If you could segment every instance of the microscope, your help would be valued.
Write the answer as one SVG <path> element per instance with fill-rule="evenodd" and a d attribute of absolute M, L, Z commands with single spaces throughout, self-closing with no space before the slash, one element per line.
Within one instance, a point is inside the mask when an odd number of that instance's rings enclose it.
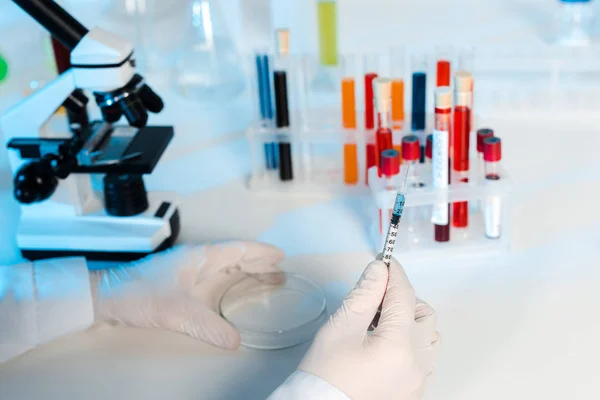
<path fill-rule="evenodd" d="M 31 260 L 49 257 L 81 255 L 93 260 L 132 260 L 171 247 L 181 229 L 175 194 L 146 192 L 142 176 L 152 172 L 173 136 L 173 128 L 169 126 L 147 126 L 148 112 L 159 113 L 163 107 L 162 100 L 135 71 L 136 64 L 132 44 L 99 28 L 88 30 L 52 0 L 13 0 L 71 52 L 70 59 L 71 68 L 6 112 L 0 119 L 0 124 L 9 155 L 10 166 L 14 173 L 14 196 L 20 204 L 21 213 L 16 241 L 24 257 Z M 67 111 L 70 126 L 62 130 L 51 129 L 49 121 L 62 105 Z M 88 98 L 85 93 L 91 93 L 102 114 L 102 121 L 89 121 L 87 111 Z M 124 116 L 128 125 L 115 125 Z"/>

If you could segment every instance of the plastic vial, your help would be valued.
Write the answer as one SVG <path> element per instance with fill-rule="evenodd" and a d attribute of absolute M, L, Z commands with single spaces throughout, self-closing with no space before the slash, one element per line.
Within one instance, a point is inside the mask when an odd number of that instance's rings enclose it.
<path fill-rule="evenodd" d="M 575 46 L 584 46 L 589 44 L 591 40 L 591 30 L 594 18 L 594 14 L 593 5 L 591 0 L 559 0 L 559 9 L 556 16 L 556 25 L 557 43 L 562 45 Z"/>
<path fill-rule="evenodd" d="M 215 0 L 192 0 L 186 36 L 187 40 L 176 62 L 174 84 L 177 90 L 185 96 L 202 102 L 211 103 L 230 100 L 240 94 L 245 86 L 243 73 L 240 67 L 240 62 L 233 43 L 222 18 L 218 4 Z"/>
<path fill-rule="evenodd" d="M 319 42 L 319 47 L 320 61 L 321 65 L 330 66 L 336 66 L 338 62 L 337 45 L 336 0 L 320 0 L 317 2 L 318 16 Z"/>
<path fill-rule="evenodd" d="M 371 167 L 376 166 L 378 162 L 378 158 L 375 140 L 371 138 L 368 132 L 374 130 L 375 126 L 375 115 L 373 83 L 378 76 L 376 72 L 367 72 L 364 76 L 364 126 L 367 133 L 367 142 L 365 150 L 366 158 L 366 169 L 365 174 L 366 180 L 366 184 L 368 184 L 368 171 Z M 368 69 L 364 68 L 368 71 L 375 71 L 375 69 Z M 365 65 L 370 65 L 370 64 L 365 61 Z"/>
<path fill-rule="evenodd" d="M 357 142 L 356 133 L 357 124 L 356 105 L 356 84 L 355 80 L 356 72 L 355 59 L 348 57 L 344 57 L 342 61 L 341 101 L 342 105 L 342 126 L 345 131 L 344 156 L 344 182 L 348 185 L 353 185 L 357 184 L 359 179 Z"/>
<path fill-rule="evenodd" d="M 472 76 L 469 72 L 460 71 L 455 74 L 455 99 L 453 119 L 452 160 L 454 172 L 460 182 L 468 182 L 469 164 L 469 157 L 471 122 L 471 108 L 470 110 L 471 98 Z M 458 202 L 453 204 L 452 213 L 452 222 L 455 227 L 463 228 L 468 226 L 468 202 Z"/>
<path fill-rule="evenodd" d="M 432 163 L 433 153 L 433 134 L 429 134 L 426 139 L 425 152 L 425 164 L 430 164 Z"/>
<path fill-rule="evenodd" d="M 376 151 L 376 163 L 379 172 L 379 176 L 381 176 L 381 155 L 383 151 L 393 149 L 393 137 L 391 127 L 392 120 L 391 115 L 391 106 L 392 102 L 391 93 L 391 80 L 386 78 L 377 78 L 373 81 L 374 89 L 375 108 L 377 113 L 377 128 L 375 137 Z"/>
<path fill-rule="evenodd" d="M 482 128 L 477 130 L 476 137 L 476 146 L 478 158 L 477 160 L 478 168 L 478 174 L 477 178 L 480 179 L 484 176 L 484 158 L 483 160 L 484 154 L 484 140 L 489 137 L 494 137 L 494 131 L 489 128 Z"/>
<path fill-rule="evenodd" d="M 427 77 L 427 58 L 424 56 L 417 56 L 412 59 L 411 65 L 412 69 L 412 114 L 411 123 L 413 132 L 421 132 L 425 130 L 426 126 L 426 99 Z"/>
<path fill-rule="evenodd" d="M 403 168 L 410 168 L 407 177 L 407 184 L 415 188 L 419 188 L 424 186 L 420 177 L 420 172 L 421 168 L 419 163 L 420 159 L 421 151 L 419 138 L 415 135 L 406 135 L 402 141 L 402 162 Z M 404 213 L 404 217 L 408 231 L 410 235 L 410 240 L 414 243 L 420 242 L 420 236 L 417 224 L 422 211 L 420 207 L 412 207 L 406 209 Z"/>
<path fill-rule="evenodd" d="M 390 53 L 390 67 L 392 83 L 391 89 L 392 105 L 392 129 L 399 131 L 404 128 L 405 120 L 405 84 L 404 80 L 405 54 L 404 48 L 393 48 Z"/>
<path fill-rule="evenodd" d="M 433 145 L 432 154 L 433 158 L 432 173 L 432 177 L 433 185 L 440 190 L 447 189 L 450 182 L 449 163 L 449 151 L 451 124 L 452 98 L 452 89 L 447 86 L 445 87 L 438 87 L 435 92 L 435 127 L 433 135 Z M 445 202 L 435 204 L 432 211 L 432 221 L 434 224 L 434 238 L 436 242 L 448 242 L 450 239 L 450 205 Z"/>
<path fill-rule="evenodd" d="M 487 182 L 492 183 L 501 179 L 500 166 L 500 162 L 502 157 L 501 146 L 501 139 L 497 137 L 489 137 L 484 140 L 485 178 Z M 501 198 L 498 196 L 491 196 L 486 199 L 484 205 L 484 228 L 486 237 L 493 239 L 498 239 L 501 235 L 501 226 L 502 220 L 501 209 Z"/>

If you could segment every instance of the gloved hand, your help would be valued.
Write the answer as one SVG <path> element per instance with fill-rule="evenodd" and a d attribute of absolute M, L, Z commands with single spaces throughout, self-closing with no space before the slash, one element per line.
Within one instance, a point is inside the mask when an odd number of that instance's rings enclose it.
<path fill-rule="evenodd" d="M 95 320 L 124 324 L 135 327 L 163 329 L 183 333 L 224 349 L 236 349 L 240 343 L 239 333 L 227 322 L 218 315 L 219 302 L 225 290 L 248 274 L 260 280 L 284 281 L 285 277 L 278 265 L 284 258 L 283 252 L 276 247 L 254 242 L 228 242 L 228 243 L 199 246 L 178 246 L 170 250 L 149 256 L 142 260 L 115 268 L 91 273 Z"/>
<path fill-rule="evenodd" d="M 353 400 L 374 399 L 415 400 L 421 398 L 426 377 L 433 372 L 435 358 L 440 342 L 434 312 L 430 306 L 415 298 L 414 290 L 401 266 L 393 259 L 388 270 L 382 261 L 374 261 L 367 267 L 357 285 L 346 298 L 341 306 L 318 333 L 311 347 L 300 364 L 299 369 L 317 376 L 337 387 Z M 372 334 L 368 335 L 367 330 L 385 293 L 380 322 Z"/>

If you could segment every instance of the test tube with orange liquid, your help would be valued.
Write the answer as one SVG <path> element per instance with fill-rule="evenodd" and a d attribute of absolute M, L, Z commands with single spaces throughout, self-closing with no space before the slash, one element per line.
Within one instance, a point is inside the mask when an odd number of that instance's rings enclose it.
<path fill-rule="evenodd" d="M 349 56 L 345 56 L 341 61 L 342 66 L 341 91 L 342 117 L 342 126 L 345 131 L 344 156 L 343 167 L 344 165 L 344 183 L 347 185 L 354 185 L 358 183 L 359 179 L 358 153 L 356 135 L 357 122 L 356 107 L 356 64 L 355 59 Z"/>

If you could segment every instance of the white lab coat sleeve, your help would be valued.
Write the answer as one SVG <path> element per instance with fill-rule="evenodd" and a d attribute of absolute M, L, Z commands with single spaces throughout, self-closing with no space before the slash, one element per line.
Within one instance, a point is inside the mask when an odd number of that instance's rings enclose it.
<path fill-rule="evenodd" d="M 303 371 L 296 371 L 286 379 L 286 381 L 280 386 L 269 396 L 267 400 L 310 400 L 314 399 L 331 400 L 350 400 L 350 398 L 340 390 L 319 377 Z"/>
<path fill-rule="evenodd" d="M 9 266 L 0 266 L 0 363 L 35 347 L 65 335 L 87 329 L 94 323 L 93 305 L 89 274 L 85 258 L 59 258 L 29 263 L 25 263 Z"/>

